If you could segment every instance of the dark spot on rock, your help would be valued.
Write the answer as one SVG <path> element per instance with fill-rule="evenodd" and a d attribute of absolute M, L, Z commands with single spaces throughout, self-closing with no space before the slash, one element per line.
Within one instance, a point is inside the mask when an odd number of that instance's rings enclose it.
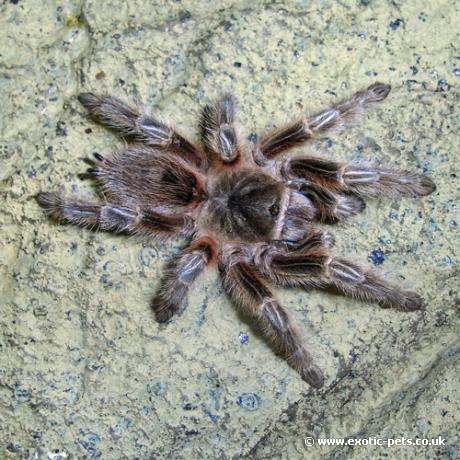
<path fill-rule="evenodd" d="M 219 420 L 220 416 L 216 415 L 217 414 L 212 414 L 209 410 L 204 407 L 203 408 L 203 413 L 207 416 L 213 421 L 215 421 Z"/>
<path fill-rule="evenodd" d="M 35 317 L 43 317 L 47 316 L 48 310 L 46 305 L 39 304 L 37 299 L 33 299 L 32 301 L 33 307 L 33 313 Z"/>
<path fill-rule="evenodd" d="M 88 134 L 92 133 L 92 129 L 90 128 L 86 128 L 85 131 L 86 134 Z"/>
<path fill-rule="evenodd" d="M 451 86 L 445 79 L 441 79 L 438 81 L 437 90 L 437 91 L 442 92 L 450 90 Z"/>
<path fill-rule="evenodd" d="M 194 406 L 190 403 L 187 403 L 183 405 L 183 409 L 187 411 L 193 410 L 196 407 Z"/>
<path fill-rule="evenodd" d="M 67 136 L 67 130 L 65 124 L 66 123 L 62 121 L 58 121 L 56 128 L 56 135 L 59 136 Z"/>
<path fill-rule="evenodd" d="M 459 352 L 460 351 L 460 347 L 458 347 L 454 345 L 455 346 L 450 347 L 447 352 L 448 357 L 452 357 L 456 356 Z"/>
<path fill-rule="evenodd" d="M 17 384 L 14 391 L 14 396 L 18 403 L 24 403 L 30 400 L 32 393 L 31 389 L 25 388 L 23 387 L 18 384 Z"/>
<path fill-rule="evenodd" d="M 368 258 L 374 265 L 380 265 L 384 263 L 385 257 L 384 252 L 379 249 L 378 249 L 371 251 L 371 252 Z"/>
<path fill-rule="evenodd" d="M 453 72 L 455 76 L 460 77 L 460 68 L 457 68 L 453 69 Z"/>
<path fill-rule="evenodd" d="M 412 66 L 410 67 L 411 73 L 412 75 L 416 75 L 418 73 L 418 69 L 414 66 Z"/>
<path fill-rule="evenodd" d="M 418 17 L 418 19 L 422 21 L 422 22 L 426 22 L 426 21 L 428 17 L 427 13 L 421 12 Z"/>
<path fill-rule="evenodd" d="M 205 313 L 208 306 L 208 298 L 206 297 L 200 307 L 198 316 L 197 323 L 198 326 L 202 326 L 205 321 Z"/>
<path fill-rule="evenodd" d="M 241 68 L 242 64 L 241 62 L 234 62 L 233 65 L 234 67 Z"/>
<path fill-rule="evenodd" d="M 254 393 L 245 393 L 237 397 L 237 404 L 241 407 L 249 411 L 254 411 L 258 409 L 260 403 L 260 399 L 259 396 Z"/>
<path fill-rule="evenodd" d="M 453 265 L 452 264 L 452 260 L 450 256 L 444 256 L 442 260 L 444 265 L 449 266 Z"/>
<path fill-rule="evenodd" d="M 85 435 L 83 439 L 79 439 L 78 441 L 83 448 L 94 457 L 97 458 L 101 457 L 102 453 L 97 447 L 97 445 L 101 442 L 101 438 L 95 433 L 89 433 Z"/>
<path fill-rule="evenodd" d="M 324 143 L 326 148 L 331 148 L 333 145 L 333 140 L 329 138 L 325 138 L 324 141 Z"/>
<path fill-rule="evenodd" d="M 167 390 L 167 386 L 162 382 L 152 382 L 148 384 L 147 385 L 147 391 L 149 394 L 153 394 L 157 396 L 161 396 L 165 394 Z"/>
<path fill-rule="evenodd" d="M 10 0 L 10 3 L 16 5 L 18 4 L 20 0 Z"/>
<path fill-rule="evenodd" d="M 6 449 L 11 452 L 18 452 L 21 448 L 22 447 L 21 444 L 15 442 L 11 442 L 6 445 Z"/>
<path fill-rule="evenodd" d="M 435 327 L 449 326 L 449 318 L 447 313 L 443 311 L 438 311 L 436 314 L 436 318 L 434 324 Z"/>
<path fill-rule="evenodd" d="M 107 274 L 103 274 L 100 278 L 100 282 L 104 285 L 104 287 L 108 288 L 112 288 L 113 286 L 113 282 L 109 280 L 108 276 Z"/>
<path fill-rule="evenodd" d="M 153 247 L 143 247 L 140 252 L 139 255 L 139 259 L 140 263 L 144 266 L 149 267 L 158 259 L 159 255 L 159 254 L 157 249 Z"/>
<path fill-rule="evenodd" d="M 393 30 L 397 30 L 403 21 L 403 20 L 399 18 L 395 20 L 391 22 L 390 21 L 389 27 Z"/>
<path fill-rule="evenodd" d="M 190 12 L 188 11 L 183 11 L 179 13 L 179 18 L 180 22 L 184 23 L 190 21 L 192 18 L 192 16 Z"/>
<path fill-rule="evenodd" d="M 245 344 L 247 344 L 249 341 L 249 335 L 243 332 L 241 332 L 240 331 L 239 336 L 240 343 Z"/>
<path fill-rule="evenodd" d="M 250 142 L 255 143 L 257 142 L 258 138 L 257 134 L 253 133 L 252 133 L 247 137 L 249 138 L 247 138 Z"/>
<path fill-rule="evenodd" d="M 350 363 L 352 364 L 356 362 L 359 358 L 359 356 L 354 350 L 350 350 L 349 355 L 350 359 Z"/>
<path fill-rule="evenodd" d="M 113 426 L 112 425 L 109 429 L 109 432 L 114 439 L 118 439 L 121 438 L 122 434 L 122 432 L 121 428 L 117 425 Z"/>
<path fill-rule="evenodd" d="M 100 80 L 104 78 L 105 78 L 106 75 L 104 71 L 99 71 L 95 76 L 96 80 Z"/>

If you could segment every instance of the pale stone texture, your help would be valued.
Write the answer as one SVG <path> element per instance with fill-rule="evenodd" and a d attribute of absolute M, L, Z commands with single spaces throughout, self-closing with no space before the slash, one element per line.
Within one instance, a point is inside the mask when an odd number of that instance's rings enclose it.
<path fill-rule="evenodd" d="M 0 458 L 41 459 L 270 458 L 458 458 L 459 393 L 459 335 L 458 218 L 460 45 L 458 3 L 418 1 L 390 2 L 367 0 L 345 2 L 181 1 L 66 1 L 10 0 L 0 5 L 0 145 L 1 213 Z M 187 310 L 164 328 L 157 325 L 148 306 L 164 265 L 183 242 L 165 244 L 55 225 L 46 218 L 33 197 L 38 191 L 63 189 L 69 194 L 94 198 L 92 184 L 77 177 L 86 167 L 82 160 L 95 151 L 106 154 L 123 146 L 113 135 L 90 122 L 75 97 L 80 91 L 108 92 L 161 114 L 194 137 L 200 105 L 229 90 L 240 99 L 241 119 L 249 135 L 281 123 L 307 110 L 315 110 L 376 81 L 389 82 L 394 88 L 388 100 L 344 134 L 317 142 L 305 150 L 337 159 L 370 160 L 425 171 L 439 185 L 436 193 L 424 199 L 373 200 L 361 216 L 335 230 L 338 241 L 336 252 L 365 261 L 372 251 L 380 248 L 386 259 L 376 270 L 417 290 L 426 299 L 426 313 L 399 313 L 324 293 L 278 290 L 276 295 L 295 313 L 328 376 L 323 390 L 312 390 L 243 323 L 224 296 L 215 272 L 206 273 L 192 290 Z M 445 436 L 446 447 L 304 447 L 304 437 L 430 437 Z"/>

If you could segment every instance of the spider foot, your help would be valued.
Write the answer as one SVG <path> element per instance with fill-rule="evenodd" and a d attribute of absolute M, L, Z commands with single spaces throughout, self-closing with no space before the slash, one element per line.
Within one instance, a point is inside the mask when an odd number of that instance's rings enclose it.
<path fill-rule="evenodd" d="M 365 92 L 366 97 L 365 98 L 366 102 L 369 103 L 379 102 L 385 99 L 388 95 L 391 90 L 391 85 L 377 82 L 368 87 L 367 92 Z"/>
<path fill-rule="evenodd" d="M 402 311 L 411 311 L 424 310 L 424 304 L 422 299 L 416 292 L 410 291 L 403 291 L 402 296 L 401 302 L 397 306 L 398 309 Z"/>
<path fill-rule="evenodd" d="M 325 378 L 322 370 L 317 366 L 313 364 L 308 367 L 299 369 L 299 372 L 303 380 L 308 383 L 315 388 L 319 388 L 323 387 Z"/>

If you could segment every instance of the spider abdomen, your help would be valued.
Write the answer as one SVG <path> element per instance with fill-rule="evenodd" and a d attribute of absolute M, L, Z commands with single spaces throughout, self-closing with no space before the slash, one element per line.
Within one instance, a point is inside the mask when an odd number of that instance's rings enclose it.
<path fill-rule="evenodd" d="M 189 206 L 201 200 L 206 193 L 204 182 L 198 174 L 184 161 L 179 158 L 169 155 L 150 147 L 135 147 L 115 155 L 108 161 L 104 161 L 100 163 L 94 173 L 102 183 L 105 194 L 110 198 L 128 204 L 147 203 L 152 206 Z"/>

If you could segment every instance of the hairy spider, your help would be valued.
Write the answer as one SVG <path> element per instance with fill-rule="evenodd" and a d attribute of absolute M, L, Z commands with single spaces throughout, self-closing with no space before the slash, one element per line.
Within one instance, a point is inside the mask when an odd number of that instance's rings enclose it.
<path fill-rule="evenodd" d="M 155 118 L 140 114 L 117 98 L 86 93 L 80 95 L 79 100 L 95 120 L 110 128 L 133 145 L 107 159 L 96 153 L 94 166 L 87 171 L 98 181 L 105 200 L 100 203 L 87 203 L 55 193 L 39 193 L 38 200 L 51 216 L 59 220 L 84 227 L 164 238 L 179 235 L 190 238 L 190 245 L 176 256 L 168 266 L 160 289 L 152 303 L 157 322 L 164 322 L 170 319 L 183 304 L 190 286 L 207 266 L 217 264 L 227 293 L 243 314 L 255 324 L 271 346 L 286 358 L 306 382 L 315 387 L 322 387 L 324 379 L 322 371 L 315 363 L 288 311 L 275 299 L 269 284 L 305 288 L 331 288 L 351 297 L 409 311 L 421 309 L 421 298 L 415 292 L 404 290 L 353 261 L 331 255 L 334 238 L 331 233 L 312 227 L 314 222 L 337 223 L 361 212 L 365 207 L 363 196 L 428 195 L 436 189 L 429 177 L 413 172 L 304 156 L 280 158 L 280 154 L 316 138 L 329 130 L 341 128 L 373 104 L 386 98 L 390 90 L 390 85 L 376 83 L 333 106 L 312 115 L 304 116 L 278 130 L 265 134 L 253 148 L 248 145 L 236 121 L 236 102 L 232 96 L 225 96 L 214 104 L 205 106 L 201 118 L 201 146 L 192 143 L 172 128 Z"/>

